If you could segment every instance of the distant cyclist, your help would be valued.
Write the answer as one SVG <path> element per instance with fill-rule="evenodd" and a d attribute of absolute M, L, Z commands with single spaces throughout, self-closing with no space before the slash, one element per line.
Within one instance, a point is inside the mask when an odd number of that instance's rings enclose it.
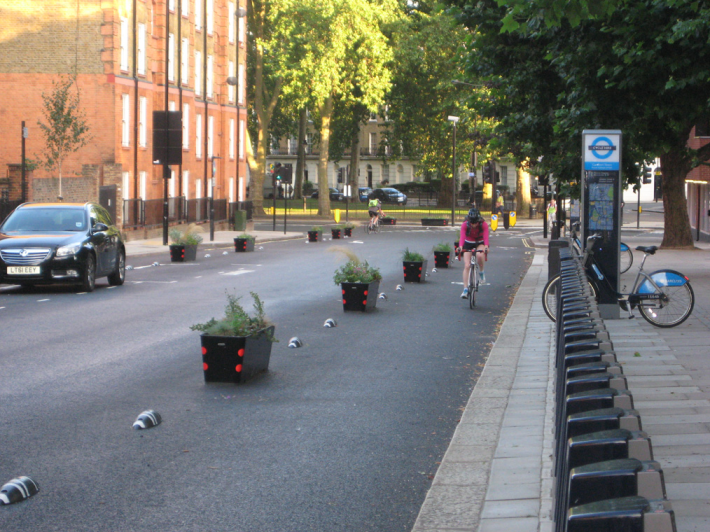
<path fill-rule="evenodd" d="M 483 218 L 477 208 L 471 208 L 461 226 L 459 246 L 463 253 L 464 261 L 463 279 L 464 289 L 461 298 L 465 299 L 468 295 L 468 278 L 471 265 L 471 260 L 472 250 L 477 249 L 488 251 L 489 247 L 489 229 L 488 225 Z M 484 270 L 484 253 L 477 253 L 477 260 L 479 268 L 480 282 L 485 284 L 486 280 Z"/>
<path fill-rule="evenodd" d="M 370 218 L 369 224 L 371 229 L 372 227 L 373 229 L 374 221 L 378 216 L 382 215 L 381 201 L 372 195 L 368 196 L 368 210 Z"/>

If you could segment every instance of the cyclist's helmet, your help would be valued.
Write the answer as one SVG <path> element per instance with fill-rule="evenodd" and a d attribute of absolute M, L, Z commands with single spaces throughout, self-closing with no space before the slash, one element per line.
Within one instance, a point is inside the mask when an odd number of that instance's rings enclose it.
<path fill-rule="evenodd" d="M 483 218 L 477 208 L 471 208 L 468 213 L 467 217 L 470 222 L 475 223 L 483 221 Z"/>

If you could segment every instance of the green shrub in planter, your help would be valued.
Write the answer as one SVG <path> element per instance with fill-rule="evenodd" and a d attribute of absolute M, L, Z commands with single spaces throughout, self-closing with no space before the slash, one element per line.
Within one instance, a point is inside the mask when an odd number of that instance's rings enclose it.
<path fill-rule="evenodd" d="M 410 251 L 407 247 L 402 255 L 403 262 L 404 280 L 406 282 L 424 282 L 426 273 L 427 262 L 422 254 Z"/>
<path fill-rule="evenodd" d="M 197 233 L 197 226 L 191 223 L 184 232 L 177 228 L 171 229 L 169 233 L 171 241 L 169 248 L 172 262 L 194 261 L 196 259 L 197 247 L 203 240 L 201 236 Z"/>
<path fill-rule="evenodd" d="M 322 241 L 323 227 L 321 226 L 313 226 L 307 233 L 309 242 L 318 242 Z"/>
<path fill-rule="evenodd" d="M 450 243 L 442 242 L 433 247 L 433 249 L 435 260 L 435 267 L 440 268 L 448 268 L 450 263 L 450 256 L 452 251 L 452 247 Z"/>
<path fill-rule="evenodd" d="M 349 259 L 345 264 L 336 270 L 333 283 L 341 285 L 344 311 L 361 311 L 365 312 L 376 307 L 379 285 L 382 278 L 379 269 L 371 266 L 365 261 L 360 261 L 353 252 L 345 248 L 333 247 L 328 250 L 344 253 Z"/>

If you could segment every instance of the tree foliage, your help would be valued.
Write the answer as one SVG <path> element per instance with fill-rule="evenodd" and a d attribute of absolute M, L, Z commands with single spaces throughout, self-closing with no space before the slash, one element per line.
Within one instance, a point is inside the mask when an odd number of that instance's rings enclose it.
<path fill-rule="evenodd" d="M 45 138 L 46 151 L 44 155 L 43 163 L 50 172 L 57 169 L 59 177 L 59 197 L 62 197 L 62 165 L 67 156 L 77 151 L 88 143 L 90 139 L 88 126 L 85 113 L 81 108 L 80 99 L 80 92 L 76 83 L 76 78 L 72 76 L 61 76 L 58 81 L 52 82 L 52 92 L 48 94 L 42 93 L 43 107 L 43 112 L 46 122 L 38 121 L 39 126 Z"/>
<path fill-rule="evenodd" d="M 455 3 L 459 20 L 474 32 L 466 70 L 473 76 L 482 76 L 494 86 L 490 99 L 477 105 L 486 115 L 499 117 L 498 138 L 503 138 L 519 159 L 542 160 L 537 166 L 540 172 L 553 172 L 559 179 L 577 181 L 581 167 L 581 133 L 583 129 L 621 129 L 624 136 L 622 170 L 627 180 L 637 182 L 638 170 L 635 164 L 659 156 L 662 162 L 665 221 L 664 247 L 692 246 L 684 192 L 685 175 L 695 166 L 710 157 L 710 146 L 697 150 L 689 149 L 687 141 L 694 124 L 710 111 L 709 17 L 705 4 L 672 0 L 627 0 L 608 3 L 600 11 L 581 1 L 573 5 L 585 7 L 572 17 L 558 10 L 564 3 L 552 0 L 533 0 L 529 2 L 484 0 L 478 1 L 460 0 Z M 518 25 L 509 24 L 512 16 Z"/>

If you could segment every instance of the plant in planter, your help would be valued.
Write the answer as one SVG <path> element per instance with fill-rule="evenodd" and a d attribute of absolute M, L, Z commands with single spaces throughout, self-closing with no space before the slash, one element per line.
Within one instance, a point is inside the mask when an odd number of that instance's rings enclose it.
<path fill-rule="evenodd" d="M 243 233 L 234 238 L 235 252 L 243 252 L 254 251 L 254 246 L 256 237 L 245 233 Z"/>
<path fill-rule="evenodd" d="M 171 241 L 169 248 L 172 262 L 177 262 L 194 261 L 196 257 L 198 245 L 203 241 L 202 237 L 197 232 L 197 226 L 191 223 L 184 232 L 174 227 L 169 234 Z"/>
<path fill-rule="evenodd" d="M 344 253 L 350 259 L 335 271 L 334 282 L 341 285 L 344 311 L 361 311 L 365 312 L 376 307 L 379 285 L 382 278 L 379 269 L 371 266 L 365 261 L 360 261 L 358 257 L 348 249 L 342 248 L 330 248 L 330 250 Z"/>
<path fill-rule="evenodd" d="M 351 222 L 346 222 L 343 226 L 343 228 L 344 236 L 348 237 L 352 237 L 352 231 L 355 227 L 355 224 Z"/>
<path fill-rule="evenodd" d="M 435 258 L 435 266 L 438 268 L 448 268 L 450 261 L 450 255 L 452 251 L 452 247 L 451 244 L 445 242 L 441 242 L 434 247 L 433 250 Z"/>
<path fill-rule="evenodd" d="M 317 242 L 322 241 L 323 227 L 321 226 L 313 226 L 308 232 L 308 242 Z"/>
<path fill-rule="evenodd" d="M 426 272 L 427 262 L 421 254 L 416 252 L 412 252 L 407 248 L 403 253 L 402 257 L 403 261 L 404 281 L 407 282 L 424 282 L 424 277 Z"/>
<path fill-rule="evenodd" d="M 448 224 L 448 220 L 444 218 L 424 218 L 422 219 L 421 220 L 422 226 L 447 226 Z"/>
<path fill-rule="evenodd" d="M 241 298 L 227 292 L 227 304 L 224 317 L 219 320 L 213 318 L 207 322 L 191 326 L 190 329 L 202 332 L 201 338 L 204 376 L 206 382 L 225 382 L 240 383 L 268 369 L 272 344 L 275 340 L 274 335 L 274 326 L 267 320 L 262 302 L 256 293 L 250 292 L 254 302 L 254 315 L 250 315 L 239 303 Z"/>
<path fill-rule="evenodd" d="M 344 225 L 336 225 L 331 228 L 332 238 L 333 239 L 340 239 L 343 234 Z"/>

